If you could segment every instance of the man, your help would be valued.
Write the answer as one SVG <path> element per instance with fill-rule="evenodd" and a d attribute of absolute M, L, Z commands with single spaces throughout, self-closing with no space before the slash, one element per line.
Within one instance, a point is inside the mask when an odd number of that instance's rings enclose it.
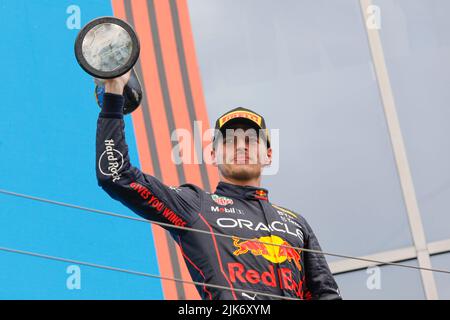
<path fill-rule="evenodd" d="M 179 245 L 193 280 L 200 283 L 224 286 L 230 289 L 222 289 L 201 285 L 196 286 L 202 299 L 270 299 L 266 294 L 302 299 L 340 299 L 339 290 L 323 255 L 298 249 L 302 248 L 322 251 L 311 228 L 303 217 L 292 211 L 270 203 L 267 190 L 260 187 L 262 168 L 271 164 L 272 152 L 268 136 L 263 117 L 247 109 L 237 108 L 219 118 L 216 124 L 217 131 L 211 156 L 219 171 L 220 181 L 215 192 L 211 194 L 192 184 L 185 184 L 178 187 L 168 187 L 152 176 L 145 174 L 130 164 L 124 131 L 123 110 L 124 100 L 122 92 L 129 78 L 129 73 L 118 78 L 106 81 L 103 107 L 98 120 L 96 148 L 97 152 L 96 162 L 98 183 L 109 195 L 146 219 L 173 225 L 207 231 L 215 234 L 206 234 L 184 229 L 166 227 Z M 243 292 L 235 289 L 249 290 L 258 294 Z M 222 233 L 233 237 L 220 237 Z"/>

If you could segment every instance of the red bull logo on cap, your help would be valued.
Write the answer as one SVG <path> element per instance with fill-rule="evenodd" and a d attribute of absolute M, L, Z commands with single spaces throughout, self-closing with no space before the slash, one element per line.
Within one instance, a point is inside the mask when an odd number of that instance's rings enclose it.
<path fill-rule="evenodd" d="M 250 253 L 256 256 L 260 256 L 273 263 L 281 263 L 287 260 L 292 263 L 294 263 L 300 271 L 302 268 L 300 262 L 301 257 L 299 251 L 295 249 L 285 240 L 275 235 L 269 235 L 271 236 L 266 236 L 249 240 L 242 240 L 238 237 L 232 237 L 233 241 L 233 245 L 237 248 L 233 253 L 235 256 Z"/>
<path fill-rule="evenodd" d="M 255 191 L 256 195 L 262 197 L 266 197 L 267 195 L 267 193 L 263 190 L 259 190 Z"/>

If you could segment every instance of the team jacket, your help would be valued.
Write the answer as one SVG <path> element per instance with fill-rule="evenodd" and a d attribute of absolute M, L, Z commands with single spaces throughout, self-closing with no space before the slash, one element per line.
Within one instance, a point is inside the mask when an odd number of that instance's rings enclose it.
<path fill-rule="evenodd" d="M 103 110 L 98 118 L 96 144 L 96 168 L 98 183 L 111 197 L 119 201 L 143 218 L 153 221 L 218 233 L 214 235 L 166 227 L 180 248 L 192 278 L 195 282 L 224 286 L 231 289 L 220 289 L 197 284 L 197 290 L 203 299 L 250 299 L 254 300 L 269 299 L 264 293 L 303 299 L 341 299 L 338 287 L 322 254 L 307 252 L 293 247 L 321 250 L 318 240 L 304 217 L 292 211 L 269 202 L 267 189 L 248 186 L 239 186 L 221 182 L 214 193 L 209 193 L 192 184 L 185 184 L 174 187 L 165 185 L 155 177 L 145 174 L 131 165 L 124 133 L 125 127 L 122 114 L 123 96 L 105 93 Z M 256 294 L 241 292 L 235 289 L 245 289 L 260 293 Z M 266 243 L 280 244 L 284 247 L 274 246 Z M 225 234 L 233 237 L 223 237 L 218 234 Z"/>

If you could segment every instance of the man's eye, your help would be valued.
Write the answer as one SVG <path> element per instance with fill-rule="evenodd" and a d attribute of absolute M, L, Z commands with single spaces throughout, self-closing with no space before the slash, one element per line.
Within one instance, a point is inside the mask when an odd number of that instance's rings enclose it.
<path fill-rule="evenodd" d="M 234 143 L 234 137 L 229 137 L 231 138 L 226 138 L 225 141 L 226 144 L 230 144 Z"/>

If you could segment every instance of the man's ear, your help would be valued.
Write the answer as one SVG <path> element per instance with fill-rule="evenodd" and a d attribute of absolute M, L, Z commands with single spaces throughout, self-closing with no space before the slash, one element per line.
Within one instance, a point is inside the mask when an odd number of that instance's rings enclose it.
<path fill-rule="evenodd" d="M 212 160 L 211 164 L 216 167 L 218 166 L 217 163 L 217 154 L 215 149 L 214 146 L 211 150 L 211 160 Z"/>
<path fill-rule="evenodd" d="M 272 148 L 268 147 L 270 148 L 267 148 L 267 152 L 266 153 L 265 158 L 262 165 L 264 166 L 262 167 L 269 166 L 272 164 Z"/>

